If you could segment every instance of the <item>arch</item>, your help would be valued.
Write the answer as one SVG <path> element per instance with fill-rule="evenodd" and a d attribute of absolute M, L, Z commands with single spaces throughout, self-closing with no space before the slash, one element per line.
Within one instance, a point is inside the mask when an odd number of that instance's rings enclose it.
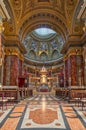
<path fill-rule="evenodd" d="M 41 20 L 43 21 L 37 21 L 39 20 L 33 21 L 31 22 L 33 23 L 28 24 L 24 27 L 22 33 L 23 31 L 22 36 L 22 40 L 21 38 L 23 44 L 24 39 L 28 33 L 29 33 L 39 27 L 40 23 L 42 26 L 43 24 L 47 26 L 47 27 L 52 29 L 61 35 L 64 42 L 66 41 L 67 37 L 67 35 L 63 27 L 59 25 L 59 24 L 54 22 L 54 20 L 52 23 L 52 20 L 51 22 L 49 18 L 46 22 L 46 19 Z"/>
<path fill-rule="evenodd" d="M 66 20 L 65 17 L 59 11 L 52 10 L 47 8 L 42 8 L 40 9 L 40 8 L 36 8 L 36 10 L 33 10 L 31 13 L 30 12 L 26 14 L 25 16 L 22 18 L 22 20 L 20 21 L 20 24 L 19 24 L 19 29 L 22 28 L 23 24 L 28 23 L 28 20 L 33 19 L 38 17 L 39 20 L 39 17 L 43 17 L 44 16 L 45 17 L 45 16 L 48 16 L 51 17 L 51 21 L 54 17 L 56 18 L 57 17 L 59 21 L 64 21 L 64 25 L 66 26 Z M 38 16 L 40 16 L 38 17 Z M 39 13 L 40 12 L 40 13 Z M 48 18 L 48 17 L 47 17 Z M 19 31 L 20 31 L 20 30 Z"/>
<path fill-rule="evenodd" d="M 43 61 L 49 60 L 48 59 L 48 57 L 46 53 L 44 52 L 43 51 L 40 55 L 40 60 Z"/>
<path fill-rule="evenodd" d="M 51 59 L 52 58 L 53 59 L 57 59 L 59 55 L 59 54 L 58 50 L 54 50 L 52 53 Z"/>
<path fill-rule="evenodd" d="M 36 60 L 36 52 L 35 54 L 34 50 L 30 50 L 29 55 L 28 53 L 28 57 L 34 60 L 35 58 Z"/>
<path fill-rule="evenodd" d="M 51 14 L 47 12 L 46 11 L 44 16 L 42 12 L 39 13 L 38 13 L 34 15 L 33 15 L 27 19 L 23 22 L 20 28 L 19 33 L 22 39 L 20 40 L 22 41 L 25 39 L 23 38 L 27 35 L 28 31 L 29 33 L 37 28 L 42 27 L 40 26 L 45 26 L 45 25 L 50 28 L 57 32 L 59 32 L 62 36 L 65 41 L 67 39 L 68 31 L 65 21 L 66 20 L 62 20 L 65 18 L 61 18 L 61 17 L 51 13 Z"/>

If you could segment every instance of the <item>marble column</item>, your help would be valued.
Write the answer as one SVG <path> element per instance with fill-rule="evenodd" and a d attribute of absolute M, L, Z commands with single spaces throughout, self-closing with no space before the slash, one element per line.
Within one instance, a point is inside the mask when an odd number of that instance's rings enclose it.
<path fill-rule="evenodd" d="M 4 59 L 4 66 L 3 79 L 3 85 L 6 86 L 17 86 L 18 84 L 19 68 L 19 66 L 18 61 L 19 63 L 19 58 L 17 56 L 13 55 L 6 55 Z"/>
<path fill-rule="evenodd" d="M 11 65 L 11 56 L 6 56 L 5 54 L 4 60 L 3 67 L 4 65 L 3 74 L 3 85 L 10 85 L 10 80 L 11 76 L 10 78 Z"/>
<path fill-rule="evenodd" d="M 3 63 L 3 52 L 2 39 L 2 34 L 4 30 L 2 19 L 0 16 L 0 88 L 2 84 L 2 75 L 3 71 L 2 73 Z"/>
<path fill-rule="evenodd" d="M 71 56 L 70 57 L 70 74 L 71 82 L 71 86 L 74 87 L 82 88 L 84 85 L 84 70 L 83 57 L 82 55 L 73 55 Z"/>
<path fill-rule="evenodd" d="M 22 74 L 22 60 L 19 59 L 19 76 L 22 76 L 23 72 Z"/>
<path fill-rule="evenodd" d="M 2 73 L 2 52 L 1 39 L 1 33 L 0 36 L 0 85 L 1 85 Z"/>
<path fill-rule="evenodd" d="M 84 65 L 84 75 L 85 79 L 84 77 L 85 81 L 85 89 L 86 87 L 86 44 L 83 48 L 83 53 Z"/>
<path fill-rule="evenodd" d="M 4 54 L 5 52 L 3 67 L 4 65 L 3 74 L 3 85 L 6 86 L 18 86 L 18 77 L 21 76 L 22 76 L 22 62 L 24 61 L 23 56 L 20 51 L 18 47 L 10 46 L 11 47 L 7 46 L 9 47 L 4 47 Z"/>
<path fill-rule="evenodd" d="M 13 55 L 11 57 L 11 61 L 10 74 L 10 85 L 17 86 L 18 85 L 18 81 L 19 71 L 19 63 L 18 65 L 19 61 L 19 58 L 17 56 Z"/>
<path fill-rule="evenodd" d="M 67 58 L 64 62 L 64 80 L 65 84 L 64 82 L 65 86 L 65 87 L 69 87 L 69 83 L 68 72 L 68 60 Z"/>
<path fill-rule="evenodd" d="M 70 55 L 70 68 L 69 81 L 70 82 L 71 82 L 71 86 L 77 86 L 77 66 L 76 59 L 76 55 L 72 55 L 71 57 Z M 71 80 L 71 81 L 70 81 L 70 80 Z"/>
<path fill-rule="evenodd" d="M 84 75 L 84 62 L 82 52 L 82 48 L 74 48 L 70 49 L 66 56 L 64 57 L 66 57 L 64 61 L 65 65 L 64 69 L 65 75 L 65 87 L 77 88 L 75 87 L 80 88 L 84 87 L 84 78 L 85 80 Z"/>

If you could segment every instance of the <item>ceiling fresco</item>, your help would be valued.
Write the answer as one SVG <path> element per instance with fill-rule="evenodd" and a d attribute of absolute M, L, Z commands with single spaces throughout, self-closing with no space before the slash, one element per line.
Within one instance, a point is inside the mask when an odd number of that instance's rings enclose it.
<path fill-rule="evenodd" d="M 27 53 L 28 54 L 25 54 L 26 57 L 30 59 L 38 61 L 45 62 L 53 60 L 56 60 L 62 57 L 63 56 L 60 52 L 62 48 L 63 44 L 64 43 L 62 38 L 59 34 L 52 30 L 47 28 L 40 28 L 33 31 L 33 32 L 27 35 L 24 41 L 24 46 L 26 47 Z"/>
<path fill-rule="evenodd" d="M 77 36 L 81 36 L 83 34 L 83 30 L 84 22 L 82 21 L 77 20 L 77 17 L 82 4 L 83 4 L 84 0 L 2 0 L 7 10 L 10 17 L 10 18 L 8 21 L 7 19 L 3 19 L 3 22 L 5 30 L 4 29 L 5 39 L 6 40 L 5 44 L 9 44 L 11 46 L 15 44 L 16 47 L 17 45 L 24 56 L 26 62 L 26 60 L 30 61 L 31 60 L 39 62 L 46 62 L 50 61 L 54 63 L 62 58 L 63 58 L 64 54 L 70 45 L 68 41 L 71 41 L 71 39 Z M 50 29 L 54 31 L 53 33 L 47 32 L 47 34 L 45 30 L 44 29 L 43 32 L 41 32 L 36 30 L 42 28 L 47 28 L 47 30 Z M 44 30 L 45 32 L 45 34 L 44 35 Z"/>

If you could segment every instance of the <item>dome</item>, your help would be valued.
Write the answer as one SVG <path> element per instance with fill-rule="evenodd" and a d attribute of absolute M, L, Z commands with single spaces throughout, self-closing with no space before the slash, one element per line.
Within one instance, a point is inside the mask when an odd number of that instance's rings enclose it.
<path fill-rule="evenodd" d="M 64 43 L 62 38 L 60 34 L 51 29 L 47 28 L 42 28 L 44 27 L 36 29 L 30 33 L 27 34 L 24 40 L 24 46 L 26 47 L 27 53 L 25 55 L 26 58 L 30 60 L 32 60 L 38 62 L 43 62 L 43 63 L 45 62 L 57 60 L 62 57 L 64 56 L 61 53 L 61 51 L 63 44 Z"/>
<path fill-rule="evenodd" d="M 40 36 L 47 36 L 51 34 L 55 34 L 56 32 L 51 29 L 47 28 L 43 27 L 45 28 L 41 27 L 43 28 L 39 28 L 35 30 L 35 34 L 36 33 Z"/>

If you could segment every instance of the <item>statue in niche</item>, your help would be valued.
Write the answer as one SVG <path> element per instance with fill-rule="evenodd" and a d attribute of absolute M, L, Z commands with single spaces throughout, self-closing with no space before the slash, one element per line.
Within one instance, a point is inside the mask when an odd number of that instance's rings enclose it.
<path fill-rule="evenodd" d="M 36 51 L 36 43 L 33 41 L 30 46 L 30 49 L 32 49 Z"/>
<path fill-rule="evenodd" d="M 47 49 L 47 44 L 45 43 L 41 43 L 40 48 L 41 52 L 43 49 L 43 51 L 47 51 L 48 47 Z"/>
<path fill-rule="evenodd" d="M 56 41 L 52 41 L 54 42 L 51 42 L 52 49 L 53 49 L 57 48 L 57 44 Z"/>
<path fill-rule="evenodd" d="M 40 60 L 42 61 L 46 61 L 47 60 L 47 56 L 46 53 L 43 52 L 40 56 Z"/>
<path fill-rule="evenodd" d="M 29 57 L 32 59 L 35 59 L 36 57 L 36 55 L 34 51 L 30 51 Z"/>
<path fill-rule="evenodd" d="M 52 55 L 52 59 L 55 59 L 59 57 L 59 52 L 56 50 L 55 50 Z"/>

